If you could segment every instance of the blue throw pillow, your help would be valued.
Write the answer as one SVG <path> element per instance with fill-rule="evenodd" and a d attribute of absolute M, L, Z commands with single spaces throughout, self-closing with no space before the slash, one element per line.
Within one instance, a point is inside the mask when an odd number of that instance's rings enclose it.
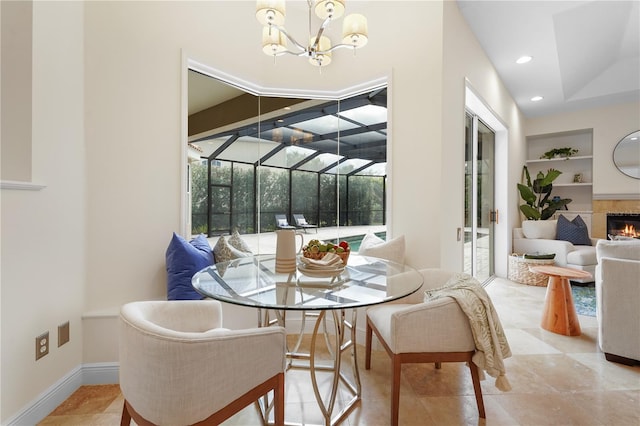
<path fill-rule="evenodd" d="M 575 245 L 592 245 L 589 237 L 587 225 L 582 218 L 578 215 L 571 221 L 570 221 L 562 215 L 560 215 L 557 222 L 556 236 L 556 240 L 563 240 L 568 241 Z"/>
<path fill-rule="evenodd" d="M 198 300 L 204 298 L 193 287 L 191 283 L 191 279 L 196 272 L 212 264 L 214 259 L 212 250 L 206 238 L 203 234 L 197 236 L 189 242 L 174 232 L 166 253 L 167 285 L 167 300 Z"/>

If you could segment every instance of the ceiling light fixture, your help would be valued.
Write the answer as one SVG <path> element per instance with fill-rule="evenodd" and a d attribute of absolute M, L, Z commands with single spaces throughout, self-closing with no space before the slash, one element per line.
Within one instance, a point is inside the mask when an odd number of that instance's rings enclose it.
<path fill-rule="evenodd" d="M 350 48 L 355 50 L 366 45 L 368 40 L 367 18 L 360 14 L 352 14 L 345 17 L 343 24 L 342 43 L 332 46 L 330 39 L 323 34 L 332 20 L 339 19 L 345 12 L 345 0 L 307 0 L 308 8 L 309 34 L 314 34 L 311 30 L 312 8 L 319 18 L 323 21 L 315 36 L 310 36 L 309 45 L 302 45 L 291 36 L 284 27 L 285 14 L 285 0 L 257 0 L 256 17 L 259 22 L 264 25 L 262 36 L 263 53 L 274 57 L 286 54 L 307 58 L 312 65 L 322 67 L 330 64 L 333 51 L 340 48 Z M 295 45 L 295 51 L 288 50 L 287 40 Z"/>
<path fill-rule="evenodd" d="M 524 64 L 530 62 L 533 58 L 534 57 L 530 56 L 525 55 L 517 59 L 516 62 L 518 64 Z"/>
<path fill-rule="evenodd" d="M 537 102 L 542 100 L 544 98 L 541 96 L 535 96 L 530 99 L 533 102 Z"/>

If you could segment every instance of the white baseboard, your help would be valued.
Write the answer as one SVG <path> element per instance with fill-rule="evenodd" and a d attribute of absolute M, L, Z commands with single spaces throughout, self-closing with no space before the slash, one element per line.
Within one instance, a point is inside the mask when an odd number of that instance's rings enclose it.
<path fill-rule="evenodd" d="M 114 384 L 118 383 L 119 364 L 115 362 L 113 363 L 106 363 L 84 364 L 73 369 L 48 389 L 41 394 L 17 414 L 10 418 L 6 424 L 8 426 L 14 426 L 33 425 L 37 424 L 53 411 L 82 385 L 105 384 Z"/>

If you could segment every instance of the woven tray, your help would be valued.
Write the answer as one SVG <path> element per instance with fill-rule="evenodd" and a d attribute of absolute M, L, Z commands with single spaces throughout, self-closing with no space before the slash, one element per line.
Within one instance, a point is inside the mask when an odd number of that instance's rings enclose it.
<path fill-rule="evenodd" d="M 529 266 L 550 265 L 554 265 L 555 263 L 553 259 L 525 259 L 523 255 L 514 253 L 509 256 L 508 278 L 513 281 L 527 285 L 538 286 L 547 286 L 548 281 L 548 277 L 544 275 L 534 273 L 529 270 Z"/>

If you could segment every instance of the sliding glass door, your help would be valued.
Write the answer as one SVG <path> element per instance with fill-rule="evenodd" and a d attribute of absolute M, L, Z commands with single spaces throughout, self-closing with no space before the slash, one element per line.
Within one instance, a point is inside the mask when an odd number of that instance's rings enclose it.
<path fill-rule="evenodd" d="M 493 225 L 498 221 L 498 213 L 494 206 L 494 174 L 495 163 L 494 159 L 495 137 L 494 131 L 473 114 L 467 113 L 466 118 L 465 141 L 465 215 L 464 250 L 464 271 L 472 275 L 482 282 L 494 274 L 494 240 Z"/>

